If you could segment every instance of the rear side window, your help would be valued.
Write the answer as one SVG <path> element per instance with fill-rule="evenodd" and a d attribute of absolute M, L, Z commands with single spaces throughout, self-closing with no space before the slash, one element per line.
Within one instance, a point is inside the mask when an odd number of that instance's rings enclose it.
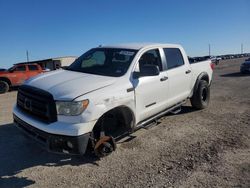
<path fill-rule="evenodd" d="M 34 71 L 38 70 L 38 67 L 35 65 L 28 65 L 28 67 L 30 71 Z"/>
<path fill-rule="evenodd" d="M 23 65 L 24 66 L 19 66 L 15 68 L 15 71 L 26 71 L 26 67 Z"/>
<path fill-rule="evenodd" d="M 184 62 L 183 57 L 179 49 L 177 48 L 164 48 L 164 52 L 166 57 L 167 64 L 167 68 L 170 69 L 178 67 L 184 65 Z"/>

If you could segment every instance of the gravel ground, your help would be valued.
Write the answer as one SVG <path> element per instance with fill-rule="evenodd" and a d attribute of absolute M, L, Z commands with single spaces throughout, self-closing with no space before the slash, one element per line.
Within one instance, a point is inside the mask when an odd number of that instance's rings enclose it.
<path fill-rule="evenodd" d="M 134 133 L 132 140 L 118 144 L 117 150 L 111 155 L 100 160 L 90 157 L 72 157 L 65 155 L 59 155 L 51 154 L 43 150 L 35 143 L 21 134 L 12 123 L 11 109 L 16 97 L 16 90 L 0 96 L 0 187 L 22 187 L 26 186 L 37 187 L 152 187 L 250 187 L 250 76 L 239 74 L 239 66 L 243 59 L 222 61 L 216 68 L 211 89 L 211 100 L 209 108 L 201 111 L 194 111 L 189 104 L 184 106 L 181 113 L 174 115 L 168 115 L 159 120 L 159 124 L 147 130 L 142 129 Z"/>

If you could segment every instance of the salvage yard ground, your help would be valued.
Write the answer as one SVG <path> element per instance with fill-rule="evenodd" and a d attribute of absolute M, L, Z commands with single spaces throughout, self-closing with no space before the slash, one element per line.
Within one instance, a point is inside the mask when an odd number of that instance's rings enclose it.
<path fill-rule="evenodd" d="M 26 186 L 35 187 L 131 187 L 190 187 L 194 186 L 203 187 L 250 187 L 250 75 L 243 75 L 239 73 L 239 67 L 243 59 L 223 60 L 215 69 L 213 81 L 211 88 L 211 99 L 209 108 L 201 111 L 194 111 L 188 102 L 183 108 L 182 112 L 176 115 L 168 115 L 159 120 L 160 124 L 147 130 L 141 129 L 133 134 L 133 139 L 127 142 L 119 143 L 116 151 L 108 157 L 98 160 L 92 157 L 72 157 L 65 155 L 57 155 L 46 152 L 31 140 L 26 138 L 12 123 L 12 108 L 16 98 L 16 91 L 12 91 L 6 94 L 0 95 L 0 187 L 22 187 Z"/>

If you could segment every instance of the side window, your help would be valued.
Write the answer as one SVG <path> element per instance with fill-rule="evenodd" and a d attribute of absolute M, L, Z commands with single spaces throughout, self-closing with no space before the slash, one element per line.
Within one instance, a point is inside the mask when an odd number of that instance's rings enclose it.
<path fill-rule="evenodd" d="M 30 71 L 34 71 L 38 70 L 38 67 L 35 65 L 28 65 L 28 67 Z"/>
<path fill-rule="evenodd" d="M 21 65 L 23 66 L 18 66 L 13 70 L 16 71 L 26 71 L 26 69 L 25 65 Z"/>
<path fill-rule="evenodd" d="M 144 53 L 139 60 L 139 70 L 142 66 L 147 65 L 156 65 L 158 66 L 160 71 L 162 71 L 163 70 L 162 65 L 162 63 L 159 51 L 158 49 L 152 49 L 154 50 L 150 50 Z"/>
<path fill-rule="evenodd" d="M 181 66 L 182 65 L 184 65 L 184 62 L 183 57 L 179 49 L 177 48 L 164 48 L 164 52 L 166 57 L 167 64 L 167 68 L 170 69 Z"/>

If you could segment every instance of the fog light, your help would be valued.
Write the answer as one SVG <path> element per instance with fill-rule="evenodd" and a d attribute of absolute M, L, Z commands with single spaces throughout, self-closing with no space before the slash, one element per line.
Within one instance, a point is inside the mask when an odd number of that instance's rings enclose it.
<path fill-rule="evenodd" d="M 69 141 L 67 141 L 67 146 L 72 149 L 73 148 L 73 144 Z"/>

